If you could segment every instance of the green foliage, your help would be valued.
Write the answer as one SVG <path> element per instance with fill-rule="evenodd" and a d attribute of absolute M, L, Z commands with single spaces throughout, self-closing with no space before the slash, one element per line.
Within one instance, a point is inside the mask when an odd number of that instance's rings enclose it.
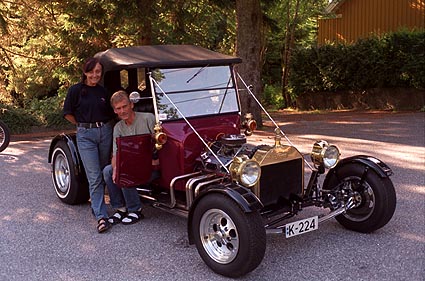
<path fill-rule="evenodd" d="M 393 75 L 397 77 L 398 83 L 417 88 L 425 89 L 425 31 L 412 32 L 404 31 L 392 34 L 392 35 L 385 38 L 387 47 L 387 61 L 392 64 L 385 70 L 387 71 L 393 70 Z"/>
<path fill-rule="evenodd" d="M 0 118 L 3 122 L 7 124 L 12 134 L 23 133 L 29 132 L 32 126 L 40 126 L 41 124 L 38 119 L 28 112 L 21 108 L 3 105 L 4 104 L 0 104 Z"/>
<path fill-rule="evenodd" d="M 64 95 L 63 93 L 57 96 L 46 98 L 40 100 L 34 99 L 28 102 L 24 108 L 8 105 L 0 104 L 0 119 L 4 121 L 10 128 L 13 134 L 30 132 L 32 126 L 51 128 L 55 129 L 58 128 L 65 128 L 70 127 L 70 123 L 63 118 L 62 111 L 62 107 L 64 99 Z"/>
<path fill-rule="evenodd" d="M 58 126 L 64 122 L 60 113 L 63 98 L 69 86 L 80 79 L 82 62 L 88 57 L 108 48 L 145 44 L 194 44 L 229 54 L 234 54 L 236 39 L 236 24 L 235 1 L 223 0 L 104 0 L 98 1 L 86 0 L 51 1 L 45 0 L 27 0 L 23 1 L 0 1 L 0 101 L 24 108 L 40 122 L 47 126 Z M 309 91 L 333 91 L 347 89 L 362 89 L 370 87 L 409 87 L 424 88 L 425 83 L 424 50 L 425 32 L 400 32 L 382 37 L 362 40 L 354 45 L 332 45 L 319 48 L 312 47 L 316 42 L 317 17 L 328 4 L 329 0 L 300 0 L 299 12 L 295 18 L 296 0 L 261 0 L 264 38 L 262 80 L 265 87 L 265 102 L 282 106 L 278 91 L 282 81 L 282 69 L 288 69 L 282 62 L 286 39 L 294 36 L 294 50 L 299 50 L 291 62 L 290 93 L 297 94 Z M 295 26 L 293 34 L 287 33 L 290 26 Z"/>
<path fill-rule="evenodd" d="M 158 0 L 104 0 L 100 1 L 86 0 L 55 1 L 39 0 L 27 0 L 25 1 L 0 1 L 0 102 L 9 105 L 5 117 L 15 132 L 24 132 L 31 123 L 55 128 L 67 124 L 62 117 L 62 103 L 68 87 L 77 82 L 81 76 L 80 68 L 84 60 L 98 52 L 113 47 L 121 47 L 145 44 L 194 44 L 225 53 L 232 54 L 234 49 L 236 24 L 234 2 L 218 0 L 180 0 L 176 1 Z M 16 114 L 22 114 L 24 119 L 17 118 Z"/>
<path fill-rule="evenodd" d="M 425 88 L 425 56 L 423 51 L 425 47 L 425 31 L 399 31 L 399 32 L 387 34 L 381 37 L 373 37 L 361 40 L 352 45 L 329 45 L 300 49 L 294 53 L 290 79 L 290 85 L 296 95 L 308 92 L 348 90 L 359 90 L 372 88 L 395 87 L 402 87 Z"/>
<path fill-rule="evenodd" d="M 269 108 L 280 109 L 284 108 L 284 101 L 281 93 L 281 89 L 282 88 L 271 85 L 267 85 L 267 83 L 264 88 L 262 103 Z"/>
<path fill-rule="evenodd" d="M 63 118 L 62 109 L 63 102 L 64 100 L 64 96 L 53 96 L 55 97 L 46 98 L 39 100 L 35 99 L 29 102 L 29 103 L 26 107 L 28 112 L 30 112 L 33 116 L 37 116 L 40 123 L 46 127 L 53 128 L 59 128 L 66 127 L 70 123 Z"/>
<path fill-rule="evenodd" d="M 25 1 L 0 1 L 0 83 L 0 93 L 8 92 L 13 98 L 13 103 L 20 106 L 28 105 L 34 99 L 42 99 L 57 95 L 57 91 L 78 81 L 81 75 L 80 67 L 85 59 L 108 48 L 145 44 L 195 44 L 226 53 L 233 53 L 236 27 L 234 8 L 226 1 L 200 0 L 180 0 L 176 1 L 156 0 L 104 0 L 100 1 L 86 0 L 54 1 L 40 0 L 29 0 Z"/>
<path fill-rule="evenodd" d="M 152 44 L 189 44 L 200 45 L 206 48 L 233 55 L 236 33 L 235 11 L 231 3 L 222 3 L 222 1 L 204 0 L 187 0 L 171 1 L 163 0 L 161 1 L 156 1 L 156 18 L 152 19 L 157 23 L 153 27 L 153 34 L 158 35 L 153 38 Z"/>
<path fill-rule="evenodd" d="M 286 31 L 287 26 L 295 25 L 294 38 L 294 49 L 305 48 L 315 45 L 317 40 L 317 16 L 324 12 L 324 8 L 328 5 L 328 0 L 301 0 L 299 9 L 296 20 L 294 18 L 295 0 L 271 0 L 262 2 L 263 9 L 265 14 L 264 18 L 265 22 L 265 40 L 264 63 L 262 71 L 263 80 L 265 84 L 269 84 L 280 85 L 282 77 L 282 70 L 285 66 L 283 64 L 283 56 L 285 49 L 285 41 L 292 35 Z M 289 15 L 286 11 L 289 6 Z"/>

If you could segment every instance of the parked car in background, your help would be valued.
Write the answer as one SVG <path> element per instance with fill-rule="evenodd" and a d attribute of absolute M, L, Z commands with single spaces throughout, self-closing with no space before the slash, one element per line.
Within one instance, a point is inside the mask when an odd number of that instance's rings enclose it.
<path fill-rule="evenodd" d="M 155 133 L 151 135 L 138 135 L 118 138 L 117 164 L 118 168 L 118 182 L 121 187 L 137 186 L 140 196 L 151 203 L 153 207 L 187 218 L 189 243 L 195 244 L 201 257 L 210 268 L 219 274 L 230 277 L 243 276 L 256 268 L 261 262 L 265 254 L 267 233 L 279 233 L 288 238 L 317 230 L 320 224 L 329 219 L 334 218 L 345 227 L 355 231 L 367 233 L 383 227 L 392 218 L 396 205 L 396 193 L 390 178 L 392 171 L 384 162 L 372 156 L 362 155 L 341 159 L 338 147 L 323 140 L 318 140 L 312 144 L 312 150 L 306 157 L 287 138 L 282 129 L 271 119 L 275 126 L 273 145 L 253 144 L 248 141 L 250 135 L 255 133 L 256 123 L 250 114 L 241 115 L 239 94 L 248 94 L 258 102 L 247 85 L 233 67 L 242 61 L 238 58 L 225 55 L 195 46 L 183 45 L 165 45 L 161 46 L 144 46 L 110 49 L 96 55 L 105 67 L 103 84 L 111 93 L 123 88 L 130 93 L 130 97 L 140 111 L 152 112 L 156 119 Z M 86 179 L 73 134 L 60 134 L 51 141 L 48 159 L 52 166 L 52 179 L 56 194 L 66 204 L 76 204 L 85 202 L 89 199 Z M 326 215 L 318 215 L 297 221 L 288 220 L 312 205 L 330 210 Z M 148 183 L 152 170 L 152 157 L 159 157 L 160 178 L 152 183 Z M 305 173 L 310 173 L 310 179 L 304 183 Z M 265 109 L 258 103 L 267 116 L 271 118 Z M 243 92 L 238 86 L 244 87 Z"/>
<path fill-rule="evenodd" d="M 0 152 L 4 151 L 8 146 L 10 141 L 10 131 L 8 127 L 4 122 L 0 120 Z"/>

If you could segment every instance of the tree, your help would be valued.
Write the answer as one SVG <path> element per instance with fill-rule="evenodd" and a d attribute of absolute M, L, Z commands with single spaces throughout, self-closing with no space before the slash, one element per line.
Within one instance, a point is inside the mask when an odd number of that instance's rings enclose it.
<path fill-rule="evenodd" d="M 80 67 L 84 59 L 108 48 L 150 44 L 193 44 L 231 55 L 236 54 L 244 60 L 237 68 L 242 77 L 253 86 L 253 91 L 258 99 L 263 95 L 262 77 L 266 77 L 265 82 L 279 84 L 283 82 L 286 93 L 290 93 L 288 85 L 288 71 L 281 78 L 280 74 L 289 69 L 292 49 L 311 43 L 310 34 L 314 33 L 315 26 L 310 19 L 328 0 L 179 0 L 175 1 L 163 0 L 69 0 L 65 1 L 33 0 L 0 0 L 0 92 L 14 95 L 21 105 L 25 105 L 25 100 L 38 99 L 64 93 L 70 84 L 76 82 L 80 77 Z M 261 113 L 254 100 L 242 92 L 242 112 L 252 112 L 261 126 Z M 286 94 L 287 104 L 290 105 L 290 96 Z"/>
<path fill-rule="evenodd" d="M 264 65 L 263 70 L 264 75 L 267 79 L 265 83 L 279 88 L 285 106 L 292 106 L 294 98 L 290 84 L 290 68 L 293 51 L 299 48 L 303 48 L 312 46 L 316 44 L 317 36 L 317 17 L 323 13 L 325 8 L 328 4 L 328 0 L 270 0 L 264 7 L 266 18 L 269 19 L 267 28 L 266 39 L 266 58 L 267 64 Z"/>
<path fill-rule="evenodd" d="M 152 35 L 153 25 L 153 16 L 155 16 L 154 4 L 154 0 L 138 0 L 136 2 L 137 12 L 137 21 L 140 21 L 138 45 L 148 45 L 152 44 L 152 40 L 153 34 Z"/>
<path fill-rule="evenodd" d="M 296 0 L 295 3 L 294 13 L 291 17 L 291 3 L 289 0 L 286 4 L 286 11 L 285 42 L 283 50 L 282 61 L 282 95 L 286 106 L 291 106 L 292 103 L 288 89 L 288 82 L 290 65 L 293 46 L 294 48 L 295 32 L 296 24 L 298 20 L 298 16 L 300 4 L 300 0 Z"/>
<path fill-rule="evenodd" d="M 315 18 L 323 11 L 326 4 L 328 3 L 327 0 L 306 0 L 302 1 L 298 0 L 288 0 L 285 5 L 286 13 L 284 35 L 285 33 L 285 43 L 282 52 L 282 95 L 286 106 L 293 106 L 293 102 L 288 88 L 288 84 L 290 73 L 292 53 L 295 46 L 295 40 L 300 38 L 296 38 L 297 33 L 303 33 L 299 30 L 307 27 L 310 20 Z M 309 33 L 304 33 L 308 35 Z"/>
<path fill-rule="evenodd" d="M 2 16 L 4 22 L 0 40 L 0 76 L 2 80 L 3 95 L 7 92 L 14 100 L 18 105 L 23 105 L 25 99 L 40 95 L 41 91 L 45 96 L 53 89 L 58 87 L 57 80 L 52 78 L 51 73 L 57 63 L 56 57 L 53 57 L 51 51 L 57 39 L 48 27 L 54 24 L 53 19 L 47 15 L 51 12 L 45 8 L 42 2 L 35 1 L 14 0 L 16 1 L 0 1 L 0 9 Z"/>
<path fill-rule="evenodd" d="M 159 0 L 104 0 L 100 1 L 84 0 L 51 1 L 47 0 L 0 0 L 0 92 L 13 94 L 15 98 L 14 102 L 22 106 L 29 100 L 57 94 L 58 90 L 63 94 L 71 83 L 75 83 L 80 77 L 80 69 L 82 61 L 98 52 L 113 47 L 120 47 L 151 44 L 194 44 L 233 55 L 235 30 L 234 9 L 218 5 L 212 0 L 181 0 L 177 1 Z"/>
<path fill-rule="evenodd" d="M 237 66 L 237 70 L 246 82 L 252 84 L 252 90 L 256 97 L 260 100 L 262 89 L 261 74 L 263 38 L 261 30 L 262 30 L 262 15 L 260 3 L 260 0 L 236 0 L 237 29 L 236 52 L 237 56 L 243 60 L 242 64 Z M 241 95 L 241 101 L 242 113 L 251 112 L 259 125 L 262 126 L 261 111 L 254 99 L 245 93 Z"/>

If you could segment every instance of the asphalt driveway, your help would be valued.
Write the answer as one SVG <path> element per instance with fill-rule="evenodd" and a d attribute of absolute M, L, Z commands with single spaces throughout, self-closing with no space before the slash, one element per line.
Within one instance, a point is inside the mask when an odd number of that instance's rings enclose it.
<path fill-rule="evenodd" d="M 0 280 L 77 280 L 230 280 L 212 272 L 202 261 L 194 246 L 187 245 L 186 220 L 150 207 L 146 207 L 146 218 L 140 223 L 130 226 L 116 225 L 108 233 L 99 235 L 88 204 L 72 206 L 61 203 L 54 193 L 47 158 L 50 136 L 50 132 L 38 135 L 13 136 L 10 146 L 0 154 Z M 288 239 L 278 235 L 268 235 L 265 258 L 258 268 L 240 280 L 422 280 L 425 275 L 425 118 L 424 113 L 355 112 L 307 113 L 288 112 L 273 115 L 292 142 L 302 152 L 309 153 L 315 139 L 324 139 L 339 146 L 343 157 L 359 154 L 368 154 L 378 157 L 394 170 L 392 179 L 397 191 L 397 208 L 393 218 L 386 226 L 371 234 L 356 233 L 343 228 L 334 220 L 321 224 L 318 231 Z M 271 123 L 265 122 L 266 126 L 263 131 L 258 132 L 250 139 L 264 143 L 273 143 Z M 309 216 L 320 210 L 307 210 L 302 216 Z"/>

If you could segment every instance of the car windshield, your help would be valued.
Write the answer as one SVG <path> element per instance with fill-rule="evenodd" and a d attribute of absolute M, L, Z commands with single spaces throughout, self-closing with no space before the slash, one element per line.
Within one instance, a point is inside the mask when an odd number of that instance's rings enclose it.
<path fill-rule="evenodd" d="M 180 111 L 186 118 L 197 116 L 226 113 L 231 112 L 239 112 L 239 107 L 236 92 L 231 74 L 231 68 L 228 66 L 213 66 L 215 67 L 203 66 L 205 67 L 169 69 L 158 69 L 154 70 L 152 76 L 155 81 L 155 89 L 160 120 L 169 120 L 182 118 Z M 167 98 L 164 93 L 171 99 L 172 104 Z M 180 112 L 174 107 L 176 106 Z"/>

